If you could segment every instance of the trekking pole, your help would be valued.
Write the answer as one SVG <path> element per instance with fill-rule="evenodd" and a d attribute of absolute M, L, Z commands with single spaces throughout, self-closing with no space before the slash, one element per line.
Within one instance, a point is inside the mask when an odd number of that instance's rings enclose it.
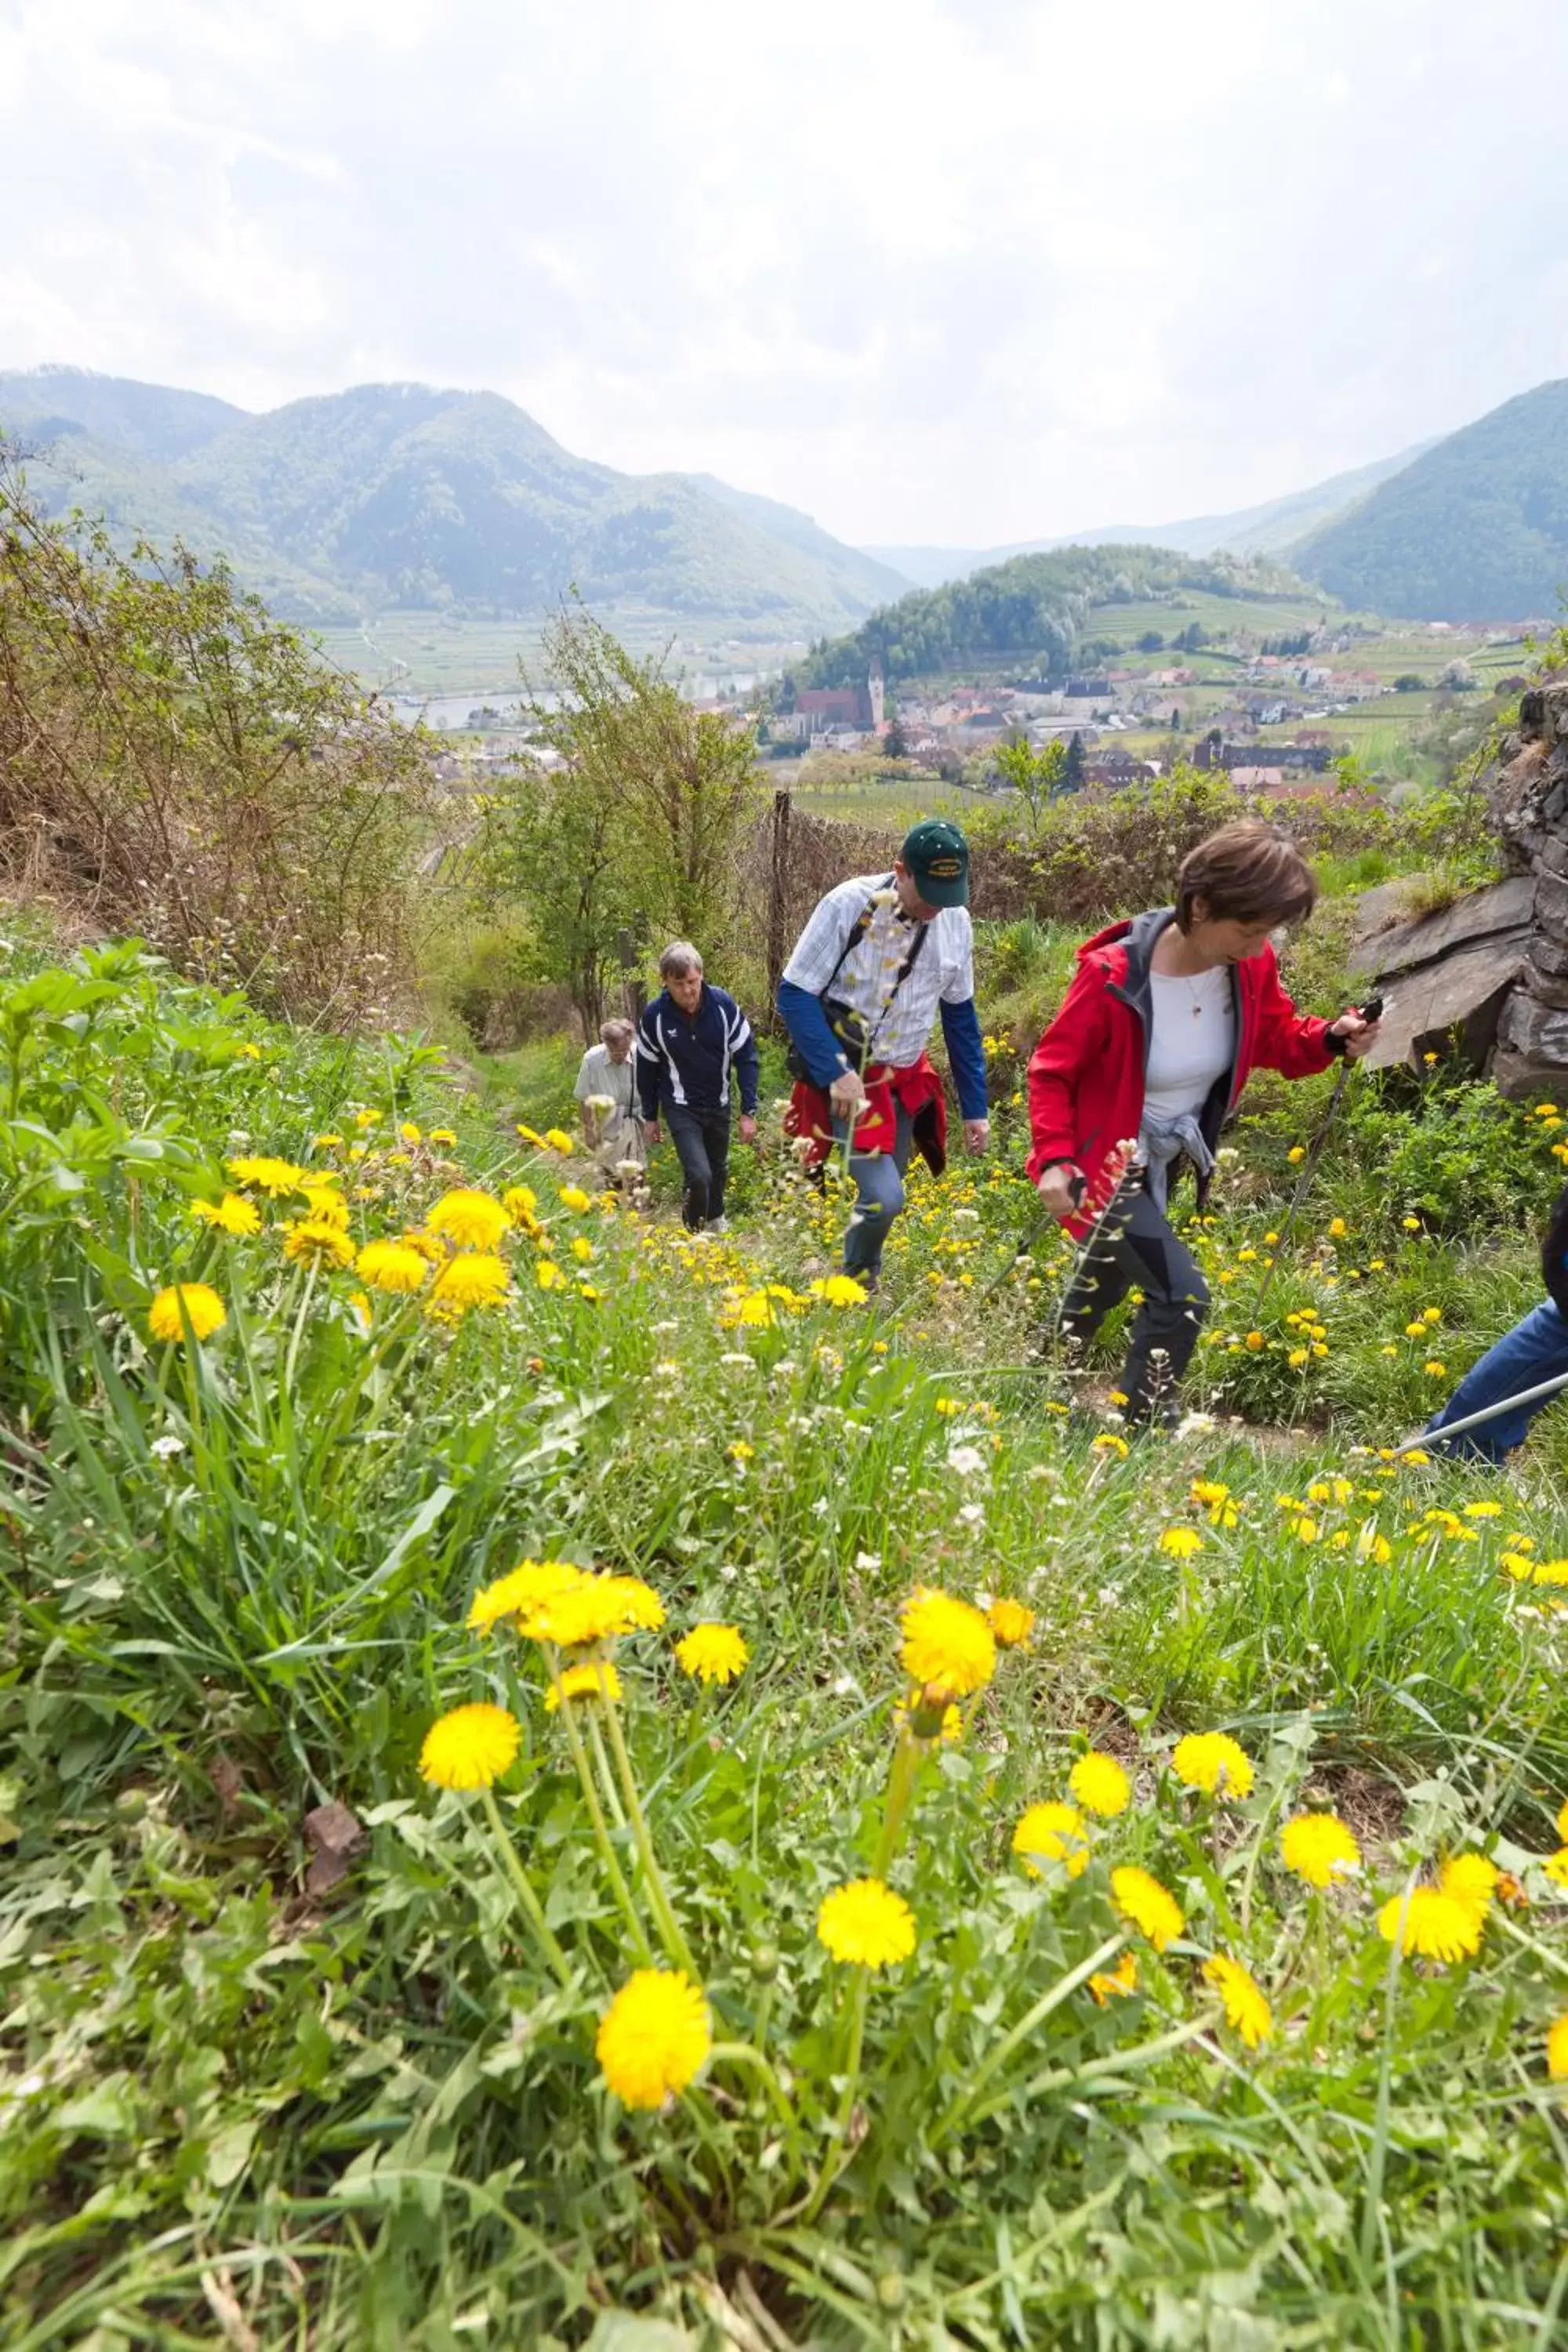
<path fill-rule="evenodd" d="M 1274 1253 L 1257 1294 L 1255 1311 L 1261 1308 L 1331 1131 L 1354 1065 L 1347 1055 L 1339 1070 L 1323 1120 L 1308 1150 L 1306 1160 L 1274 1246 Z M 1384 1009 L 1383 997 L 1375 994 L 1356 1009 L 1369 1024 L 1380 1019 Z"/>
<path fill-rule="evenodd" d="M 1568 1373 L 1555 1376 L 1513 1396 L 1500 1400 L 1455 1422 L 1419 1434 L 1395 1450 L 1402 1454 L 1428 1444 L 1441 1450 L 1451 1437 L 1468 1432 L 1511 1411 L 1543 1400 L 1568 1388 Z"/>

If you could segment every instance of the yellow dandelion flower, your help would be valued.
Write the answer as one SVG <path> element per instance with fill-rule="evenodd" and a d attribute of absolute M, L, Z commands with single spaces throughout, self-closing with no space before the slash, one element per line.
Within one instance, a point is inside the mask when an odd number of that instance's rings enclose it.
<path fill-rule="evenodd" d="M 433 1236 L 419 1227 L 405 1230 L 400 1237 L 403 1245 L 415 1249 L 431 1265 L 440 1267 L 446 1261 L 447 1254 L 441 1244 Z"/>
<path fill-rule="evenodd" d="M 486 1308 L 500 1305 L 509 1291 L 510 1270 L 500 1256 L 479 1251 L 458 1255 L 440 1269 L 429 1295 L 430 1312 L 457 1318 L 472 1307 Z"/>
<path fill-rule="evenodd" d="M 179 1345 L 186 1336 L 186 1325 L 198 1341 L 203 1341 L 223 1328 L 227 1318 L 225 1304 L 216 1291 L 204 1283 L 188 1283 L 161 1288 L 152 1300 L 148 1312 L 148 1328 L 154 1340 Z"/>
<path fill-rule="evenodd" d="M 877 1969 L 903 1961 L 913 1953 L 917 1938 L 915 1919 L 905 1900 L 877 1878 L 868 1877 L 835 1888 L 823 1899 L 816 1920 L 816 1936 L 832 1958 L 843 1963 Z"/>
<path fill-rule="evenodd" d="M 1302 1515 L 1288 1522 L 1289 1531 L 1303 1544 L 1312 1544 L 1319 1538 L 1319 1525 L 1310 1515 Z"/>
<path fill-rule="evenodd" d="M 1115 1818 L 1127 1809 L 1132 1796 L 1130 1777 L 1117 1759 L 1100 1751 L 1090 1750 L 1077 1758 L 1068 1774 L 1069 1791 L 1082 1809 L 1103 1818 Z"/>
<path fill-rule="evenodd" d="M 1397 1894 L 1383 1905 L 1376 1918 L 1379 1934 L 1392 1946 L 1397 1939 L 1405 1954 L 1449 1963 L 1474 1956 L 1480 1943 L 1483 1921 L 1467 1904 L 1435 1887 L 1418 1885 L 1412 1889 L 1408 1897 Z"/>
<path fill-rule="evenodd" d="M 503 1206 L 513 1220 L 521 1223 L 525 1223 L 533 1217 L 538 1206 L 537 1193 L 530 1186 L 519 1184 L 506 1188 L 501 1197 Z"/>
<path fill-rule="evenodd" d="M 1358 1843 L 1350 1829 L 1333 1813 L 1301 1813 L 1286 1822 L 1280 1832 L 1280 1852 L 1285 1866 L 1320 1891 L 1360 1868 L 1362 1856 Z"/>
<path fill-rule="evenodd" d="M 536 1147 L 542 1147 L 545 1139 L 526 1123 L 517 1122 L 515 1131 L 521 1139 Z"/>
<path fill-rule="evenodd" d="M 1129 1996 L 1137 1990 L 1138 1973 L 1136 1957 L 1130 1951 L 1125 1950 L 1115 1970 L 1110 1973 L 1096 1971 L 1088 1979 L 1088 1989 L 1100 2007 L 1104 2008 L 1111 1999 Z"/>
<path fill-rule="evenodd" d="M 1401 1221 L 1404 1231 L 1411 1233 L 1420 1232 L 1421 1228 L 1421 1222 L 1416 1216 L 1407 1214 Z"/>
<path fill-rule="evenodd" d="M 329 1131 L 315 1135 L 312 1139 L 312 1148 L 320 1150 L 342 1150 L 344 1144 L 344 1138 L 337 1132 Z"/>
<path fill-rule="evenodd" d="M 566 1277 L 557 1265 L 547 1257 L 541 1257 L 535 1264 L 535 1276 L 537 1286 L 542 1292 L 567 1287 Z"/>
<path fill-rule="evenodd" d="M 1440 1868 L 1438 1884 L 1442 1892 L 1468 1907 L 1483 1927 L 1497 1892 L 1501 1873 L 1488 1858 L 1471 1851 L 1449 1858 Z"/>
<path fill-rule="evenodd" d="M 247 1155 L 230 1159 L 224 1164 L 235 1183 L 246 1189 L 263 1192 L 271 1197 L 280 1197 L 302 1189 L 307 1180 L 307 1172 L 288 1160 L 262 1155 Z"/>
<path fill-rule="evenodd" d="M 218 1203 L 198 1201 L 192 1202 L 191 1215 L 213 1229 L 232 1236 L 251 1236 L 260 1230 L 260 1215 L 254 1203 L 234 1192 L 226 1192 Z"/>
<path fill-rule="evenodd" d="M 999 1647 L 1008 1649 L 1026 1646 L 1036 1620 L 1036 1612 L 1010 1597 L 999 1597 L 992 1602 L 986 1613 L 988 1622 Z"/>
<path fill-rule="evenodd" d="M 1196 1530 L 1187 1527 L 1176 1526 L 1165 1529 L 1159 1538 L 1159 1549 L 1178 1560 L 1191 1558 L 1205 1549 L 1204 1539 Z"/>
<path fill-rule="evenodd" d="M 702 1992 L 684 1972 L 652 1968 L 637 1970 L 617 1992 L 602 2018 L 595 2039 L 595 2053 L 606 2086 L 628 2109 L 652 2112 L 689 2085 L 706 2062 L 713 2042 L 709 2014 Z"/>
<path fill-rule="evenodd" d="M 378 1109 L 364 1108 L 357 1111 L 354 1116 L 356 1127 L 363 1131 L 382 1123 L 383 1114 Z"/>
<path fill-rule="evenodd" d="M 507 1709 L 488 1702 L 459 1706 L 440 1717 L 429 1730 L 422 1746 L 419 1769 L 427 1782 L 449 1790 L 465 1791 L 488 1788 L 510 1767 L 520 1745 L 520 1727 L 514 1716 Z"/>
<path fill-rule="evenodd" d="M 1568 1890 L 1568 1843 L 1543 1861 L 1542 1867 L 1545 1874 L 1555 1884 Z"/>
<path fill-rule="evenodd" d="M 1568 1801 L 1565 1801 L 1560 1810 L 1557 1818 L 1557 1826 L 1560 1836 L 1568 1844 Z"/>
<path fill-rule="evenodd" d="M 1127 1458 L 1129 1452 L 1128 1441 L 1115 1433 L 1105 1432 L 1097 1435 L 1091 1442 L 1091 1450 L 1114 1454 L 1121 1459 Z"/>
<path fill-rule="evenodd" d="M 556 1682 L 552 1683 L 546 1693 L 545 1706 L 547 1714 L 558 1711 L 563 1699 L 570 1701 L 591 1696 L 597 1696 L 613 1702 L 619 1702 L 624 1695 L 616 1666 L 609 1660 L 593 1659 L 566 1666 Z"/>
<path fill-rule="evenodd" d="M 407 1144 L 418 1145 L 423 1139 L 420 1129 L 416 1123 L 405 1121 L 399 1124 L 398 1132 L 401 1139 Z"/>
<path fill-rule="evenodd" d="M 679 1666 L 689 1675 L 707 1685 L 726 1685 L 737 1678 L 749 1662 L 750 1653 L 742 1636 L 735 1626 L 714 1622 L 697 1624 L 675 1646 L 675 1654 Z"/>
<path fill-rule="evenodd" d="M 1245 1799 L 1250 1792 L 1255 1776 L 1251 1760 L 1235 1739 L 1222 1733 L 1189 1734 L 1178 1742 L 1171 1757 L 1171 1769 L 1184 1784 L 1211 1795 L 1225 1794 Z"/>
<path fill-rule="evenodd" d="M 525 1637 L 567 1649 L 584 1648 L 639 1630 L 656 1631 L 665 1621 L 665 1607 L 656 1592 L 639 1578 L 600 1572 L 584 1572 L 573 1582 L 515 1611 L 519 1630 Z"/>
<path fill-rule="evenodd" d="M 282 1245 L 284 1253 L 293 1263 L 318 1265 L 345 1266 L 354 1263 L 353 1242 L 333 1222 L 314 1216 L 292 1221 L 284 1226 Z"/>
<path fill-rule="evenodd" d="M 1298 1165 L 1303 1160 L 1306 1155 L 1305 1147 L 1298 1145 L 1290 1148 L 1287 1156 L 1289 1164 Z"/>
<path fill-rule="evenodd" d="M 583 1580 L 585 1571 L 570 1562 L 526 1559 L 510 1572 L 484 1586 L 473 1600 L 466 1623 L 470 1630 L 488 1631 L 510 1617 L 516 1617 Z"/>
<path fill-rule="evenodd" d="M 866 1302 L 869 1295 L 863 1286 L 852 1276 L 840 1273 L 812 1281 L 809 1286 L 810 1293 L 830 1307 L 839 1308 L 858 1306 Z"/>
<path fill-rule="evenodd" d="M 430 1145 L 446 1149 L 456 1148 L 458 1138 L 455 1131 L 446 1128 L 434 1128 L 428 1131 L 426 1140 Z"/>
<path fill-rule="evenodd" d="M 1078 1878 L 1088 1865 L 1089 1852 L 1087 1827 L 1080 1814 L 1070 1805 L 1053 1801 L 1037 1803 L 1028 1807 L 1014 1829 L 1012 1852 L 1022 1858 L 1030 1875 L 1040 1876 L 1035 1856 L 1065 1864 L 1069 1877 Z"/>
<path fill-rule="evenodd" d="M 987 1685 L 994 1675 L 996 1661 L 995 1637 L 984 1616 L 969 1603 L 931 1588 L 917 1587 L 900 1608 L 900 1662 L 931 1703 L 967 1696 Z"/>
<path fill-rule="evenodd" d="M 595 1255 L 593 1245 L 584 1235 L 579 1234 L 573 1237 L 570 1245 L 573 1255 L 580 1263 L 591 1263 Z"/>
<path fill-rule="evenodd" d="M 558 1128 L 552 1127 L 545 1131 L 542 1141 L 546 1147 L 563 1156 L 569 1155 L 574 1148 L 572 1137 Z"/>
<path fill-rule="evenodd" d="M 1546 2041 L 1548 2070 L 1550 2077 L 1554 2080 L 1568 2079 L 1568 2012 L 1556 2020 L 1548 2031 Z"/>
<path fill-rule="evenodd" d="M 1111 1871 L 1111 1899 L 1117 1911 L 1161 1953 L 1184 1931 L 1184 1919 L 1177 1902 L 1161 1883 L 1138 1866 L 1125 1865 Z"/>
<path fill-rule="evenodd" d="M 417 1250 L 401 1242 L 381 1240 L 365 1244 L 359 1252 L 354 1265 L 361 1279 L 372 1289 L 391 1293 L 412 1293 L 423 1288 L 428 1271 L 427 1259 Z"/>
<path fill-rule="evenodd" d="M 593 1204 L 591 1197 L 583 1188 L 569 1184 L 560 1187 L 558 1197 L 561 1205 L 572 1213 L 580 1213 L 590 1210 Z"/>
<path fill-rule="evenodd" d="M 492 1252 L 512 1223 L 504 1206 L 489 1194 L 472 1188 L 457 1188 L 442 1195 L 426 1217 L 426 1230 L 446 1239 L 460 1250 Z"/>
<path fill-rule="evenodd" d="M 1205 1963 L 1201 1975 L 1219 1994 L 1227 2021 L 1249 2050 L 1256 2050 L 1272 2031 L 1272 2011 L 1264 1994 L 1247 1969 L 1229 1956 L 1216 1954 Z"/>
<path fill-rule="evenodd" d="M 1426 1335 L 1426 1326 L 1423 1320 L 1415 1319 L 1407 1323 L 1405 1328 L 1405 1336 L 1415 1339 L 1425 1339 Z"/>

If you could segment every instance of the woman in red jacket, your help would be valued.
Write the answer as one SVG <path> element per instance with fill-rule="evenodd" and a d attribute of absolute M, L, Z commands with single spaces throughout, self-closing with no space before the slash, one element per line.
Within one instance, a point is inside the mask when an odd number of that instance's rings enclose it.
<path fill-rule="evenodd" d="M 1245 822 L 1225 826 L 1191 852 L 1179 870 L 1176 904 L 1110 927 L 1082 946 L 1070 991 L 1029 1061 L 1028 1084 L 1032 1147 L 1027 1171 L 1047 1207 L 1079 1235 L 1090 1223 L 1079 1211 L 1107 1160 L 1124 1139 L 1138 1140 L 1137 1169 L 1104 1221 L 1063 1305 L 1062 1335 L 1081 1347 L 1134 1284 L 1142 1294 L 1121 1382 L 1128 1421 L 1143 1420 L 1185 1371 L 1209 1300 L 1205 1281 L 1165 1214 L 1171 1181 L 1183 1160 L 1194 1165 L 1202 1209 L 1222 1126 L 1255 1066 L 1299 1077 L 1325 1069 L 1339 1054 L 1358 1059 L 1374 1042 L 1377 1027 L 1352 1010 L 1332 1023 L 1298 1015 L 1279 980 L 1269 935 L 1282 924 L 1304 919 L 1315 905 L 1316 881 L 1291 839 L 1267 823 Z"/>

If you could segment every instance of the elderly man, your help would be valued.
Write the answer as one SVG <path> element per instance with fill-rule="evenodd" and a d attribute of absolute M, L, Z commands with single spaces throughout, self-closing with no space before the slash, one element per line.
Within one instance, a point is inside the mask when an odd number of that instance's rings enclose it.
<path fill-rule="evenodd" d="M 574 1086 L 575 1098 L 582 1107 L 582 1128 L 590 1155 L 614 1184 L 616 1171 L 625 1162 L 643 1160 L 642 1131 L 634 1115 L 634 1079 L 632 1052 L 636 1035 L 635 1024 L 624 1019 L 610 1019 L 600 1024 L 599 1044 L 589 1047 L 583 1057 Z"/>
<path fill-rule="evenodd" d="M 973 1002 L 973 935 L 968 908 L 969 847 L 958 826 L 928 819 L 910 830 L 890 873 L 853 877 L 827 892 L 811 916 L 783 973 L 776 1003 L 795 1050 L 791 1063 L 797 1080 L 784 1128 L 803 1140 L 808 1161 L 826 1159 L 833 1137 L 850 1135 L 848 1166 L 858 1194 L 845 1242 L 844 1270 L 874 1291 L 888 1233 L 904 1203 L 903 1177 L 913 1145 L 938 1174 L 945 1164 L 946 1109 L 942 1080 L 924 1050 L 939 1010 L 970 1151 L 984 1152 L 989 1135 L 984 1049 Z"/>
<path fill-rule="evenodd" d="M 659 1142 L 661 1115 L 668 1129 L 685 1176 L 683 1219 L 689 1230 L 722 1233 L 733 1084 L 740 1086 L 742 1139 L 754 1140 L 758 1076 L 757 1049 L 747 1018 L 727 992 L 706 982 L 701 957 L 689 941 L 674 941 L 665 949 L 658 964 L 663 991 L 644 1011 L 637 1032 L 637 1079 L 647 1140 L 652 1146 Z"/>

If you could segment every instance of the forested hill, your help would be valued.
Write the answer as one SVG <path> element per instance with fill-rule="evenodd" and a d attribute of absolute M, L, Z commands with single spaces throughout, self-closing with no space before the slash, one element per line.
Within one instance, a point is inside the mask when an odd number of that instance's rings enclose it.
<path fill-rule="evenodd" d="M 1091 607 L 1185 588 L 1226 595 L 1283 593 L 1300 583 L 1268 560 L 1225 557 L 1198 559 L 1160 547 L 1118 546 L 1097 548 L 1071 547 L 1018 557 L 934 589 L 916 591 L 873 614 L 851 635 L 817 644 L 794 674 L 798 686 L 834 686 L 856 683 L 877 663 L 888 679 L 936 675 L 988 656 L 1011 656 L 1044 675 L 1060 674 L 1068 664 Z"/>
<path fill-rule="evenodd" d="M 1437 444 L 1342 518 L 1300 541 L 1289 553 L 1295 566 L 1351 604 L 1405 617 L 1443 620 L 1518 620 L 1555 615 L 1568 579 L 1568 380 L 1556 380 L 1513 399 Z"/>
<path fill-rule="evenodd" d="M 489 617 L 546 614 L 573 587 L 605 612 L 683 628 L 689 622 L 766 642 L 851 626 L 906 584 L 901 575 L 824 532 L 806 515 L 709 478 L 679 474 L 628 475 L 569 452 L 525 412 L 500 395 L 398 383 L 364 385 L 253 415 L 203 395 L 59 367 L 0 374 L 0 428 L 21 438 L 35 496 L 52 511 L 79 505 L 103 517 L 122 548 L 142 536 L 166 546 L 176 535 L 205 559 L 226 555 L 239 578 L 290 619 L 334 623 L 396 608 Z"/>

